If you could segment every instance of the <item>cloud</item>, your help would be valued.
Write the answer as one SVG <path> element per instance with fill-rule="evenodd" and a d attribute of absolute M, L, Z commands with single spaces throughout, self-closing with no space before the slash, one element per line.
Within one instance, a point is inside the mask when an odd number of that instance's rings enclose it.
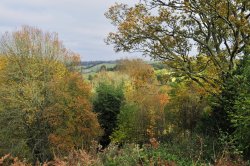
<path fill-rule="evenodd" d="M 117 59 L 129 54 L 116 54 L 111 46 L 105 46 L 104 39 L 108 33 L 114 30 L 114 28 L 104 16 L 104 14 L 113 3 L 117 2 L 122 3 L 134 4 L 135 0 L 1 0 L 0 5 L 0 33 L 7 31 L 14 30 L 22 25 L 29 25 L 41 28 L 46 31 L 58 32 L 59 36 L 66 46 L 73 51 L 78 52 L 85 60 Z"/>
<path fill-rule="evenodd" d="M 19 24 L 25 22 L 33 23 L 34 24 L 49 23 L 53 21 L 53 16 L 50 15 L 45 13 L 40 13 L 25 11 L 19 11 L 16 9 L 6 7 L 0 4 L 0 16 L 1 22 L 3 22 L 6 24 Z"/>

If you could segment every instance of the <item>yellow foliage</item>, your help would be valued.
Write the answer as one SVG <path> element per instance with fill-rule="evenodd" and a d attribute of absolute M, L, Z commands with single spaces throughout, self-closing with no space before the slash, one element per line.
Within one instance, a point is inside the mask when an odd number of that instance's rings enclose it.
<path fill-rule="evenodd" d="M 23 149 L 27 149 L 25 155 L 32 155 L 34 160 L 46 160 L 38 157 L 43 156 L 48 156 L 52 155 L 52 150 L 62 150 L 62 152 L 68 152 L 73 148 L 88 148 L 93 140 L 99 136 L 101 130 L 95 113 L 92 112 L 91 95 L 91 86 L 83 80 L 82 76 L 74 71 L 76 65 L 79 61 L 79 55 L 71 52 L 64 48 L 57 36 L 57 34 L 45 33 L 38 29 L 25 26 L 21 30 L 11 33 L 7 33 L 0 39 L 1 51 L 5 56 L 0 56 L 0 106 L 6 116 L 0 118 L 0 123 L 8 123 L 15 126 L 12 128 L 8 126 L 0 130 L 1 134 L 5 130 L 9 130 L 5 136 L 8 140 L 1 136 L 0 141 L 5 141 L 5 148 L 13 150 L 13 140 L 22 147 L 15 149 L 15 153 L 22 154 Z M 20 136 L 20 141 L 16 139 L 16 135 Z"/>
<path fill-rule="evenodd" d="M 0 71 L 4 69 L 6 65 L 7 61 L 7 58 L 3 56 L 0 55 Z"/>
<path fill-rule="evenodd" d="M 135 131 L 138 139 L 137 141 L 141 139 L 149 141 L 149 138 L 156 138 L 162 136 L 164 133 L 164 120 L 165 118 L 164 109 L 166 105 L 169 101 L 169 97 L 167 93 L 169 89 L 167 86 L 159 87 L 159 84 L 155 77 L 153 68 L 149 65 L 140 60 L 122 60 L 118 66 L 119 71 L 130 76 L 131 80 L 126 81 L 124 87 L 125 103 L 132 103 L 136 105 L 138 109 L 135 116 L 136 122 Z"/>

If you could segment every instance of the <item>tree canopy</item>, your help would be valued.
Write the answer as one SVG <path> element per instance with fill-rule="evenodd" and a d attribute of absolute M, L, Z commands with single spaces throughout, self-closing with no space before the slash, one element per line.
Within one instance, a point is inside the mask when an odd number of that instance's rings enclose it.
<path fill-rule="evenodd" d="M 52 33 L 45 33 L 38 29 L 24 26 L 21 30 L 11 33 L 6 33 L 0 40 L 0 114 L 0 154 L 2 155 L 10 152 L 15 155 L 30 159 L 41 161 L 45 161 L 52 158 L 53 153 L 60 151 L 61 154 L 69 152 L 73 148 L 88 148 L 91 142 L 99 137 L 101 131 L 96 114 L 92 112 L 91 95 L 91 86 L 83 80 L 82 76 L 75 72 L 75 64 L 79 58 L 73 53 L 67 50 L 61 43 L 56 34 Z"/>
<path fill-rule="evenodd" d="M 214 88 L 207 90 L 215 94 L 221 87 L 236 65 L 238 59 L 242 57 L 245 47 L 249 44 L 250 30 L 250 24 L 249 20 L 250 16 L 250 2 L 247 0 L 179 0 L 172 1 L 168 0 L 144 0 L 132 7 L 124 4 L 116 4 L 110 8 L 106 15 L 107 18 L 111 20 L 112 24 L 117 27 L 117 31 L 110 33 L 106 41 L 109 44 L 113 44 L 116 51 L 130 51 L 128 52 L 138 51 L 150 56 L 155 59 L 160 60 L 165 62 L 180 75 L 188 77 L 195 81 L 202 86 L 209 86 Z"/>

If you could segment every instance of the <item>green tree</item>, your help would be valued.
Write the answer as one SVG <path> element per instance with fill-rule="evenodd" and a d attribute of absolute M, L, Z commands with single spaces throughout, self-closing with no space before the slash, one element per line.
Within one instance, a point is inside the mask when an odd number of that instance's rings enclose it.
<path fill-rule="evenodd" d="M 250 117 L 249 112 L 250 108 L 249 101 L 250 73 L 249 64 L 249 52 L 247 48 L 244 52 L 245 54 L 242 60 L 239 60 L 239 64 L 238 64 L 236 69 L 232 72 L 232 76 L 226 81 L 222 89 L 221 96 L 221 100 L 215 102 L 212 106 L 214 110 L 211 115 L 208 119 L 204 119 L 204 125 L 208 124 L 210 126 L 206 129 L 212 129 L 212 130 L 220 128 L 221 130 L 226 132 L 230 134 L 230 137 L 235 139 L 235 143 L 238 144 L 240 149 L 244 151 L 245 156 L 249 156 L 250 151 L 249 148 L 250 135 L 249 134 Z"/>
<path fill-rule="evenodd" d="M 104 72 L 108 70 L 107 69 L 106 65 L 102 65 L 99 70 L 100 72 Z"/>
<path fill-rule="evenodd" d="M 93 104 L 94 106 L 94 110 L 98 115 L 98 119 L 101 126 L 104 130 L 104 134 L 100 140 L 100 144 L 104 147 L 106 147 L 110 142 L 110 137 L 114 130 L 117 126 L 117 116 L 120 112 L 120 110 L 123 100 L 123 87 L 122 83 L 116 86 L 113 84 L 106 81 L 107 82 L 100 82 L 96 89 L 97 96 L 96 97 Z"/>
<path fill-rule="evenodd" d="M 227 83 L 230 84 L 235 87 L 230 89 L 226 89 L 226 92 L 230 93 L 234 93 L 234 97 L 229 98 L 225 98 L 227 99 L 227 110 L 226 110 L 230 117 L 231 122 L 234 129 L 234 135 L 237 141 L 241 148 L 244 152 L 245 156 L 249 156 L 250 154 L 250 144 L 249 146 L 250 138 L 250 133 L 249 135 L 250 127 L 250 60 L 249 51 L 246 51 L 244 58 L 241 62 L 237 69 L 233 78 Z"/>

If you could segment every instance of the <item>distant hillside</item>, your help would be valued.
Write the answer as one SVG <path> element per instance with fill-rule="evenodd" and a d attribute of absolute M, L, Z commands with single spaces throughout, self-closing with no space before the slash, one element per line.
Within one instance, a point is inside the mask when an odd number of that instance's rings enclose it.
<path fill-rule="evenodd" d="M 101 67 L 104 66 L 108 70 L 114 70 L 115 66 L 118 64 L 119 60 L 116 60 L 112 61 L 82 61 L 80 64 L 80 68 L 82 73 L 86 73 L 91 74 L 92 72 L 92 74 L 97 72 L 100 71 Z M 166 68 L 166 65 L 162 64 L 161 62 L 153 61 L 147 61 L 148 64 L 152 65 L 152 67 L 156 70 L 157 70 L 161 69 Z"/>
<path fill-rule="evenodd" d="M 116 60 L 114 61 L 83 61 L 81 62 L 81 66 L 83 66 L 85 68 L 90 68 L 97 65 L 104 64 L 117 64 L 118 61 Z"/>

